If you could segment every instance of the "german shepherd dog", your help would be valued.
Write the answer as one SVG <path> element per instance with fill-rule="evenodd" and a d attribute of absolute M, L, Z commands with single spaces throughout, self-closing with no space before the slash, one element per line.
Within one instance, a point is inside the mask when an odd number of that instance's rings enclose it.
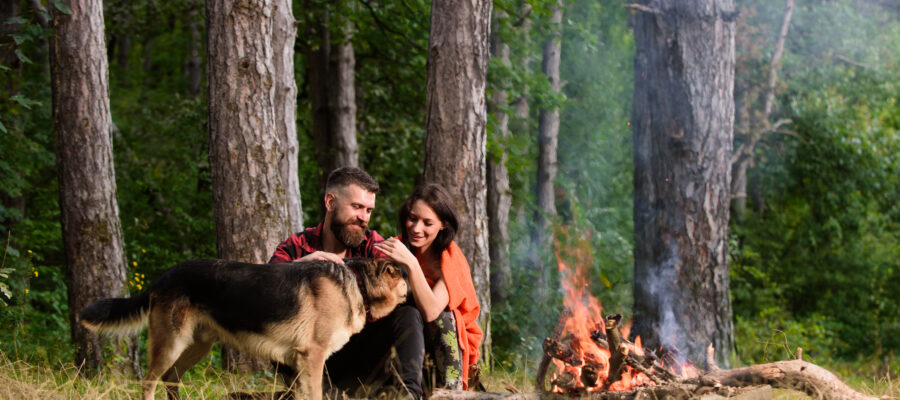
<path fill-rule="evenodd" d="M 326 359 L 348 342 L 350 336 L 360 331 L 366 322 L 385 316 L 406 299 L 408 288 L 403 268 L 388 259 L 345 259 L 345 265 L 324 261 L 301 262 L 262 265 L 218 260 L 191 260 L 176 265 L 154 280 L 147 290 L 136 297 L 100 300 L 86 307 L 80 315 L 81 323 L 91 331 L 123 335 L 133 333 L 148 325 L 149 368 L 142 384 L 142 393 L 145 400 L 153 399 L 157 382 L 161 377 L 166 384 L 169 397 L 178 398 L 178 383 L 185 372 L 204 357 L 216 341 L 224 342 L 253 356 L 289 366 L 298 372 L 291 386 L 296 399 L 321 399 L 323 370 Z"/>

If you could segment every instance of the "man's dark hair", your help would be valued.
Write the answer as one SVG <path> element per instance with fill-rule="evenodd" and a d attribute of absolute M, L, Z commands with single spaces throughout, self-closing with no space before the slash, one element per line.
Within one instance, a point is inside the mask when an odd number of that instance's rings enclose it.
<path fill-rule="evenodd" d="M 378 194 L 380 190 L 378 183 L 367 173 L 361 169 L 356 167 L 341 167 L 332 171 L 328 176 L 325 187 L 326 193 L 354 184 L 359 186 L 369 192 Z"/>
<path fill-rule="evenodd" d="M 398 229 L 401 234 L 401 241 L 410 249 L 410 244 L 406 227 L 406 222 L 413 206 L 416 201 L 421 200 L 433 210 L 444 226 L 443 230 L 438 233 L 429 249 L 433 255 L 440 255 L 452 242 L 459 227 L 458 220 L 458 213 L 451 195 L 441 186 L 433 183 L 418 186 L 401 207 L 398 216 Z"/>

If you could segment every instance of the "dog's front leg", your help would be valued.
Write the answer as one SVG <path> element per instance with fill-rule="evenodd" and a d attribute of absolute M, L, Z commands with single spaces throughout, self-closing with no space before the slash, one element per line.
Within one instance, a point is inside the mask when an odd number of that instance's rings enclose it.
<path fill-rule="evenodd" d="M 304 349 L 295 348 L 297 352 L 296 361 L 294 367 L 298 373 L 292 386 L 296 399 L 303 399 L 308 398 L 314 400 L 322 400 L 322 384 L 324 365 L 327 358 L 327 350 L 323 347 L 315 346 L 311 346 Z"/>

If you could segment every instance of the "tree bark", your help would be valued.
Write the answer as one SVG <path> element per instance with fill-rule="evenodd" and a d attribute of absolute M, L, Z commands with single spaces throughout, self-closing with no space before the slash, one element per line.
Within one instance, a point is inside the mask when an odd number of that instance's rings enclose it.
<path fill-rule="evenodd" d="M 511 195 L 508 171 L 506 165 L 508 156 L 503 146 L 509 135 L 509 117 L 507 110 L 509 103 L 506 88 L 509 82 L 502 82 L 494 91 L 488 106 L 496 121 L 493 140 L 498 143 L 498 151 L 487 156 L 487 207 L 489 239 L 491 303 L 499 303 L 504 301 L 511 282 L 511 267 L 509 255 L 510 238 L 509 227 L 509 216 L 511 205 Z M 494 28 L 491 37 L 491 56 L 508 66 L 510 49 L 508 45 L 504 43 Z M 501 14 L 494 17 L 501 18 Z"/>
<path fill-rule="evenodd" d="M 280 167 L 288 150 L 279 138 L 275 100 L 278 81 L 273 35 L 276 17 L 276 0 L 208 0 L 206 4 L 208 40 L 207 46 L 208 56 L 210 164 L 211 172 L 218 258 L 258 263 L 266 262 L 270 253 L 282 239 L 291 233 L 287 197 L 287 185 L 283 180 Z M 223 359 L 226 366 L 245 370 L 254 366 L 243 357 L 237 358 L 227 351 Z"/>
<path fill-rule="evenodd" d="M 282 181 L 285 186 L 285 196 L 288 215 L 289 228 L 291 232 L 300 232 L 303 228 L 303 220 L 298 169 L 298 159 L 299 145 L 297 135 L 296 117 L 297 111 L 297 87 L 294 72 L 294 47 L 296 39 L 296 23 L 292 10 L 292 0 L 275 0 L 276 7 L 274 14 L 273 41 L 275 76 L 275 94 L 274 98 L 277 140 L 281 143 L 280 147 L 284 149 L 282 158 L 278 163 Z"/>
<path fill-rule="evenodd" d="M 539 250 L 534 253 L 537 257 L 533 262 L 540 270 L 541 281 L 538 286 L 542 298 L 546 293 L 547 286 L 545 260 L 541 259 L 541 249 L 553 249 L 553 220 L 556 216 L 555 193 L 554 182 L 558 171 L 557 152 L 560 119 L 559 108 L 541 108 L 539 115 L 538 140 L 539 157 L 537 167 L 536 194 L 538 209 L 534 217 L 536 222 L 533 233 L 533 248 Z M 560 71 L 561 49 L 561 30 L 562 12 L 561 5 L 558 0 L 552 7 L 551 30 L 551 36 L 543 45 L 542 71 L 550 83 L 550 88 L 553 93 L 559 93 L 561 89 Z"/>
<path fill-rule="evenodd" d="M 693 359 L 703 359 L 704 349 L 711 342 L 718 352 L 718 361 L 725 366 L 733 344 L 732 312 L 728 287 L 728 235 L 732 138 L 733 133 L 734 19 L 736 15 L 733 0 L 650 0 L 640 2 L 647 9 L 636 12 L 633 22 L 636 46 L 635 67 L 635 93 L 632 113 L 635 169 L 634 216 L 635 235 L 634 324 L 631 335 L 641 335 L 647 348 L 676 347 Z"/>
<path fill-rule="evenodd" d="M 483 361 L 489 364 L 490 344 L 490 295 L 488 230 L 486 208 L 486 77 L 489 59 L 489 41 L 491 2 L 487 0 L 463 1 L 458 0 L 442 1 L 434 0 L 432 6 L 427 73 L 426 141 L 424 169 L 424 181 L 441 184 L 454 196 L 460 216 L 460 228 L 456 239 L 469 262 L 475 287 L 481 307 L 479 322 L 485 334 L 481 352 Z"/>
<path fill-rule="evenodd" d="M 756 123 L 748 122 L 751 129 L 747 131 L 748 136 L 747 140 L 736 152 L 737 159 L 734 163 L 734 167 L 732 187 L 732 206 L 737 220 L 742 221 L 746 210 L 747 192 L 747 171 L 753 161 L 755 146 L 764 135 L 772 131 L 773 126 L 770 120 L 771 113 L 774 106 L 774 102 L 778 71 L 783 53 L 785 40 L 789 28 L 794 6 L 794 0 L 786 0 L 782 21 L 769 65 L 767 84 L 764 93 L 763 112 Z"/>
<path fill-rule="evenodd" d="M 324 186 L 325 179 L 330 171 L 341 166 L 358 166 L 358 149 L 356 135 L 355 62 L 354 50 L 351 40 L 353 35 L 351 21 L 332 10 L 342 7 L 341 1 L 333 1 L 325 6 L 318 4 L 321 9 L 314 16 L 315 20 L 308 21 L 310 36 L 318 42 L 307 50 L 310 99 L 313 112 L 313 135 L 316 146 L 316 158 L 321 171 L 320 186 Z M 340 27 L 338 32 L 330 31 L 332 26 Z"/>
<path fill-rule="evenodd" d="M 50 58 L 53 112 L 59 187 L 62 235 L 65 252 L 70 327 L 73 342 L 77 345 L 75 363 L 91 371 L 102 365 L 104 340 L 80 326 L 78 315 L 85 306 L 99 299 L 125 296 L 126 262 L 117 199 L 111 132 L 111 119 L 108 92 L 108 74 L 102 2 L 98 0 L 62 1 L 72 10 L 70 15 L 60 13 L 52 6 L 53 30 Z"/>

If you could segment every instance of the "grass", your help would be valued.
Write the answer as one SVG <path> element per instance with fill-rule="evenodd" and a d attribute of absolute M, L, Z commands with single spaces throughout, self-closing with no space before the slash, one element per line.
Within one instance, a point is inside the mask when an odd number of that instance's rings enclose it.
<path fill-rule="evenodd" d="M 37 365 L 20 360 L 11 359 L 4 353 L 0 352 L 0 399 L 70 399 L 79 398 L 102 399 L 132 399 L 140 397 L 140 386 L 137 380 L 113 369 L 89 378 L 85 377 L 70 363 L 42 363 Z M 240 391 L 277 391 L 281 387 L 269 373 L 239 374 L 224 372 L 208 359 L 195 366 L 186 376 L 180 391 L 185 399 L 221 399 L 228 393 Z M 865 394 L 895 398 L 900 395 L 900 383 L 893 374 L 878 375 L 876 368 L 847 363 L 827 366 L 852 387 Z M 525 392 L 534 392 L 534 365 L 529 365 L 485 374 L 482 379 L 489 391 L 505 392 L 512 388 Z M 775 390 L 775 399 L 803 399 L 808 397 L 799 392 L 786 390 Z M 166 398 L 161 384 L 157 390 L 157 398 Z"/>
<path fill-rule="evenodd" d="M 134 399 L 140 397 L 140 383 L 134 378 L 123 373 L 111 370 L 87 378 L 71 363 L 34 365 L 20 360 L 10 360 L 5 353 L 0 353 L 0 399 L 74 399 L 78 398 L 91 399 Z M 237 374 L 225 372 L 212 366 L 207 360 L 194 367 L 185 377 L 181 391 L 184 398 L 193 399 L 221 399 L 228 393 L 239 391 L 271 391 L 282 388 L 270 374 Z M 164 389 L 159 385 L 156 393 L 158 398 L 165 398 Z"/>

